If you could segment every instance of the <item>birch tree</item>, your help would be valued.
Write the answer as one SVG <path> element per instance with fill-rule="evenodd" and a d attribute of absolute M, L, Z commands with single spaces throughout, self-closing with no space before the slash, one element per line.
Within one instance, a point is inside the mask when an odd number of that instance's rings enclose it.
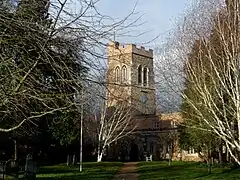
<path fill-rule="evenodd" d="M 182 93 L 184 102 L 189 108 L 185 108 L 184 114 L 188 114 L 191 115 L 184 119 L 188 121 L 188 126 L 205 132 L 210 135 L 212 134 L 223 141 L 234 161 L 240 164 L 239 157 L 239 144 L 240 140 L 239 131 L 240 129 L 239 122 L 239 40 L 240 40 L 238 31 L 239 27 L 239 1 L 235 0 L 231 1 L 227 1 L 224 5 L 219 7 L 214 15 L 208 19 L 211 25 L 210 30 L 206 31 L 204 35 L 196 34 L 197 30 L 191 32 L 193 36 L 195 36 L 194 46 L 189 46 L 188 48 L 194 48 L 194 52 L 192 52 L 186 56 L 184 61 L 186 78 L 186 90 Z"/>
<path fill-rule="evenodd" d="M 136 126 L 133 121 L 133 117 L 134 113 L 133 108 L 129 107 L 126 103 L 122 103 L 115 106 L 110 107 L 105 104 L 101 107 L 101 111 L 99 117 L 96 116 L 95 118 L 98 125 L 98 130 L 97 134 L 98 138 L 97 161 L 97 162 L 101 162 L 103 156 L 107 149 L 112 143 L 117 141 L 124 137 L 129 135 L 132 133 Z"/>
<path fill-rule="evenodd" d="M 185 83 L 184 85 L 186 89 L 178 92 L 182 97 L 185 104 L 188 108 L 183 109 L 184 120 L 188 122 L 186 126 L 206 133 L 203 134 L 213 135 L 222 142 L 227 149 L 233 159 L 236 163 L 240 164 L 240 158 L 239 154 L 240 148 L 240 130 L 239 107 L 239 28 L 239 0 L 213 1 L 205 0 L 203 1 L 196 1 L 193 7 L 183 19 L 168 45 L 169 49 L 174 52 L 172 56 L 168 54 L 163 58 L 168 62 L 173 64 L 165 68 L 169 69 L 174 68 L 178 69 Z M 170 79 L 170 83 L 173 90 L 176 83 Z M 172 61 L 170 57 L 174 57 L 177 62 Z"/>

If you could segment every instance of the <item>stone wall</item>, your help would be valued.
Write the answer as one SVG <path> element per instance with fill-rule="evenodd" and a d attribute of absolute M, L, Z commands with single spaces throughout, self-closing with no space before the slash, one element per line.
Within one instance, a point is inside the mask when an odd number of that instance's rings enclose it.
<path fill-rule="evenodd" d="M 122 101 L 126 100 L 141 114 L 155 114 L 156 110 L 154 81 L 153 64 L 153 52 L 151 49 L 149 51 L 142 47 L 138 48 L 136 45 L 132 44 L 121 45 L 116 42 L 110 42 L 108 46 L 108 92 L 109 104 L 113 105 L 117 103 L 118 100 Z M 146 67 L 148 68 L 148 84 L 138 84 L 138 68 L 140 64 L 143 68 Z M 116 67 L 122 68 L 123 66 L 127 66 L 127 81 L 117 83 L 115 73 Z M 146 102 L 142 103 L 143 96 L 146 96 Z"/>

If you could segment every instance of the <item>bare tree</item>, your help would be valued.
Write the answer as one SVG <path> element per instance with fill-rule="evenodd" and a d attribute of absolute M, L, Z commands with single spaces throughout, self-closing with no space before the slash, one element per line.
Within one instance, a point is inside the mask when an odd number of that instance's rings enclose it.
<path fill-rule="evenodd" d="M 157 97 L 157 101 L 161 111 L 168 112 L 173 112 L 178 111 L 182 101 L 182 92 L 184 88 L 185 76 L 184 69 L 184 65 L 195 41 L 197 39 L 208 36 L 211 32 L 211 28 L 213 24 L 213 18 L 221 7 L 224 5 L 223 0 L 210 1 L 208 0 L 197 0 L 191 5 L 189 7 L 177 20 L 175 25 L 172 30 L 168 33 L 167 37 L 154 49 L 155 55 L 154 54 L 155 76 Z"/>
<path fill-rule="evenodd" d="M 204 123 L 208 126 L 208 131 L 214 132 L 217 136 L 223 140 L 234 161 L 240 164 L 239 158 L 240 144 L 239 145 L 240 137 L 239 92 L 239 44 L 240 40 L 238 31 L 239 27 L 239 1 L 234 0 L 232 1 L 227 1 L 227 3 L 214 18 L 214 24 L 213 29 L 209 38 L 200 39 L 195 47 L 196 49 L 195 53 L 191 55 L 191 60 L 187 61 L 186 65 L 187 77 L 189 83 L 193 85 L 192 91 L 196 94 L 198 101 L 195 100 L 187 94 L 183 94 L 185 101 L 194 109 L 196 118 L 199 119 L 201 124 L 195 125 L 200 129 Z"/>
<path fill-rule="evenodd" d="M 99 60 L 105 58 L 102 53 L 102 49 L 106 49 L 105 42 L 112 38 L 115 30 L 120 34 L 128 27 L 135 25 L 133 21 L 127 21 L 133 12 L 123 19 L 109 24 L 109 17 L 100 13 L 96 7 L 99 0 L 74 0 L 50 1 L 46 0 L 42 1 L 30 0 L 32 1 L 21 0 L 17 7 L 11 6 L 10 0 L 5 2 L 0 4 L 0 61 L 0 114 L 1 126 L 0 131 L 5 132 L 16 130 L 24 124 L 35 124 L 36 121 L 47 115 L 52 114 L 58 111 L 67 111 L 80 105 L 76 101 L 76 93 L 80 92 L 84 82 L 93 78 L 89 72 L 88 77 L 86 72 L 90 69 L 92 76 L 94 70 L 99 70 Z"/>
<path fill-rule="evenodd" d="M 135 128 L 136 126 L 133 122 L 133 118 L 134 112 L 133 110 L 128 104 L 124 103 L 119 104 L 111 107 L 106 104 L 108 103 L 102 105 L 101 111 L 99 116 L 95 115 L 95 121 L 97 122 L 98 130 L 97 134 L 98 136 L 98 143 L 97 158 L 97 162 L 101 162 L 103 155 L 105 152 L 107 147 L 109 147 L 112 143 L 117 141 L 122 138 L 131 134 Z"/>
<path fill-rule="evenodd" d="M 163 153 L 163 158 L 167 158 L 169 166 L 170 166 L 172 161 L 175 157 L 176 160 L 179 153 L 180 153 L 179 144 L 179 133 L 177 127 L 178 126 L 174 123 L 173 122 L 175 121 L 170 121 L 167 129 L 162 131 L 158 136 L 159 140 L 158 141 L 165 145 L 165 149 L 163 150 L 164 154 Z"/>
<path fill-rule="evenodd" d="M 172 161 L 174 157 L 175 156 L 173 155 L 178 156 L 179 152 L 179 132 L 178 134 L 177 129 L 172 129 L 171 131 L 170 129 L 168 133 L 167 131 L 167 138 L 169 149 L 169 166 L 170 166 Z"/>
<path fill-rule="evenodd" d="M 193 9 L 195 15 L 186 17 L 178 30 L 177 36 L 173 38 L 176 42 L 174 46 L 176 51 L 174 54 L 178 64 L 174 63 L 175 65 L 170 67 L 177 67 L 182 74 L 182 78 L 186 80 L 185 85 L 186 90 L 181 94 L 184 101 L 189 107 L 184 113 L 189 115 L 187 121 L 189 122 L 188 126 L 214 134 L 223 141 L 234 161 L 240 164 L 240 158 L 239 154 L 240 148 L 240 139 L 239 86 L 239 44 L 240 40 L 239 35 L 239 0 L 217 1 L 206 1 L 197 1 Z"/>

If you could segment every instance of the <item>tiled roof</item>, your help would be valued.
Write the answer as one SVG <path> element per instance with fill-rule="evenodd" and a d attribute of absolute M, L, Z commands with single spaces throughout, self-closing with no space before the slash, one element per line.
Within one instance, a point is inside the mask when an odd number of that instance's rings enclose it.
<path fill-rule="evenodd" d="M 177 112 L 176 113 L 162 114 L 160 116 L 158 115 L 146 115 L 136 116 L 134 117 L 134 121 L 137 126 L 137 130 L 155 129 L 171 129 L 177 126 L 178 122 L 181 122 L 182 120 L 181 113 Z"/>

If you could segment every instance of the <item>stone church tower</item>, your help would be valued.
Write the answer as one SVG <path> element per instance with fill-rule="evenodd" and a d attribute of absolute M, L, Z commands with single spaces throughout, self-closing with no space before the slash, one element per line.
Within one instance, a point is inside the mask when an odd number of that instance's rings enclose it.
<path fill-rule="evenodd" d="M 156 108 L 155 91 L 154 84 L 153 61 L 153 50 L 147 50 L 143 47 L 138 48 L 136 45 L 132 44 L 121 45 L 117 42 L 110 42 L 108 45 L 108 101 L 108 106 L 113 106 L 120 102 L 126 101 L 130 105 L 135 108 L 138 114 L 143 114 L 148 115 L 156 113 Z"/>

